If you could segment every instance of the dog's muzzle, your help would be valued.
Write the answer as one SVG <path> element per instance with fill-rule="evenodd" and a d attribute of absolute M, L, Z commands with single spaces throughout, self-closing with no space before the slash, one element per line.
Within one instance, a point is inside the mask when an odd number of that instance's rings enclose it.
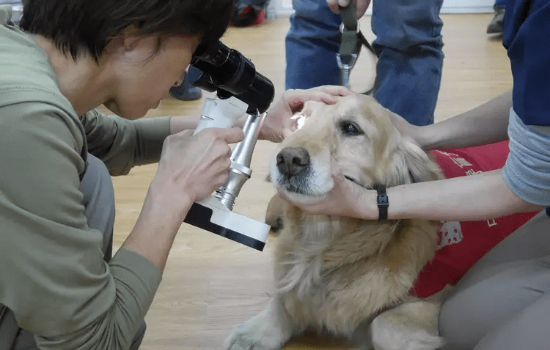
<path fill-rule="evenodd" d="M 309 178 L 311 174 L 311 160 L 308 151 L 300 147 L 285 147 L 276 155 L 276 166 L 279 174 L 276 178 L 277 185 L 282 187 L 288 192 L 306 195 L 310 195 L 310 189 Z"/>
<path fill-rule="evenodd" d="M 277 167 L 280 173 L 284 176 L 288 177 L 300 175 L 302 173 L 308 168 L 310 162 L 310 158 L 308 153 L 305 149 L 298 147 L 286 147 L 279 152 L 276 158 L 277 163 Z"/>

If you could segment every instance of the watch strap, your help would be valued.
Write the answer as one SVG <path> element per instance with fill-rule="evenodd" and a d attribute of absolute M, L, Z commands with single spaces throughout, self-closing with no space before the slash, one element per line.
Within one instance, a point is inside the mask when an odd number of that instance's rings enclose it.
<path fill-rule="evenodd" d="M 373 187 L 376 189 L 377 193 L 377 205 L 379 209 L 379 216 L 378 220 L 386 220 L 388 219 L 388 215 L 389 199 L 386 192 L 386 186 L 381 184 L 378 184 Z"/>

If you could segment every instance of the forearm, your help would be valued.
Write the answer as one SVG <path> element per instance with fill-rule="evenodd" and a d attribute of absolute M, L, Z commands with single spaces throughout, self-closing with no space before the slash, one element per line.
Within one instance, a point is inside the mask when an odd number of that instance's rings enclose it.
<path fill-rule="evenodd" d="M 170 133 L 173 134 L 183 131 L 188 130 L 194 130 L 197 128 L 200 118 L 194 117 L 170 117 Z M 244 115 L 235 121 L 234 126 L 241 128 L 243 128 L 247 118 L 248 118 L 248 115 Z"/>
<path fill-rule="evenodd" d="M 495 98 L 469 111 L 444 121 L 428 126 L 422 128 L 422 133 L 416 139 L 425 150 L 469 147 L 501 141 L 508 138 L 507 132 L 509 113 L 512 103 L 512 91 L 510 90 Z"/>
<path fill-rule="evenodd" d="M 505 182 L 499 169 L 477 175 L 453 178 L 443 180 L 418 183 L 393 187 L 387 190 L 390 203 L 387 216 L 391 219 L 398 219 L 421 218 L 434 220 L 461 221 L 482 220 L 504 216 L 519 212 L 529 212 L 543 209 L 544 207 L 526 202 L 514 194 Z M 370 201 L 367 197 L 373 211 L 377 214 L 376 201 L 376 194 L 373 190 Z"/>
<path fill-rule="evenodd" d="M 198 123 L 199 119 L 198 117 L 193 117 L 173 116 L 171 117 L 170 118 L 170 134 L 175 134 L 185 130 L 193 130 L 197 128 Z"/>
<path fill-rule="evenodd" d="M 152 183 L 147 194 L 142 210 L 134 227 L 124 243 L 122 247 L 141 255 L 149 260 L 162 271 L 164 270 L 169 253 L 178 230 L 192 204 L 191 198 L 182 198 L 168 194 L 170 187 L 165 184 L 158 184 Z"/>

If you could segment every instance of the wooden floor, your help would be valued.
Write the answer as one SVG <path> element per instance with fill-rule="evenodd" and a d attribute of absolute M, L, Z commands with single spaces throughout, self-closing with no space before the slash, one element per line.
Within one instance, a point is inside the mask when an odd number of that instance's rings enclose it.
<path fill-rule="evenodd" d="M 271 274 L 271 254 L 273 238 L 269 240 L 264 252 L 258 252 L 229 240 L 184 224 L 180 230 L 172 251 L 160 288 L 146 318 L 148 329 L 141 349 L 156 350 L 219 349 L 232 327 L 258 313 L 266 304 L 273 289 Z M 508 61 L 500 38 L 490 38 L 484 33 L 492 14 L 476 15 L 444 15 L 444 48 L 445 58 L 443 79 L 436 111 L 436 121 L 445 119 L 479 104 L 511 87 L 511 76 Z M 224 44 L 239 50 L 253 61 L 259 71 L 271 79 L 280 95 L 284 88 L 285 55 L 284 38 L 289 26 L 288 18 L 277 18 L 251 28 L 231 28 L 223 40 Z M 118 207 L 115 231 L 115 248 L 120 246 L 135 222 L 149 183 L 156 170 L 156 166 L 144 166 L 135 169 L 127 176 L 114 179 Z M 267 172 L 268 160 L 275 146 L 267 142 L 258 142 L 252 166 L 253 178 L 246 183 L 235 205 L 235 212 L 263 221 L 265 208 L 274 190 L 264 179 Z M 199 117 L 203 102 L 185 102 L 169 99 L 162 102 L 158 109 L 150 112 L 148 116 L 169 115 Z M 367 53 L 363 53 L 352 75 L 352 89 L 363 92 L 373 84 L 374 62 Z M 327 338 L 310 335 L 292 340 L 285 349 L 348 349 L 342 343 Z M 361 19 L 362 30 L 370 41 L 374 38 L 370 29 L 370 17 Z"/>

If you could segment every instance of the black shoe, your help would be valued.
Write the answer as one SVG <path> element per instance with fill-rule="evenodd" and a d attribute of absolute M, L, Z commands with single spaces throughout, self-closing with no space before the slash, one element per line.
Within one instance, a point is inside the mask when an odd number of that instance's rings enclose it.
<path fill-rule="evenodd" d="M 170 88 L 170 94 L 175 98 L 184 101 L 199 100 L 202 96 L 202 91 L 200 88 L 196 87 L 190 85 L 189 77 L 189 73 L 186 71 L 183 81 L 180 86 Z"/>
<path fill-rule="evenodd" d="M 487 28 L 487 33 L 490 34 L 502 34 L 503 32 L 503 23 L 505 12 L 505 7 L 503 6 L 495 6 L 495 13 L 493 18 L 489 24 Z"/>

